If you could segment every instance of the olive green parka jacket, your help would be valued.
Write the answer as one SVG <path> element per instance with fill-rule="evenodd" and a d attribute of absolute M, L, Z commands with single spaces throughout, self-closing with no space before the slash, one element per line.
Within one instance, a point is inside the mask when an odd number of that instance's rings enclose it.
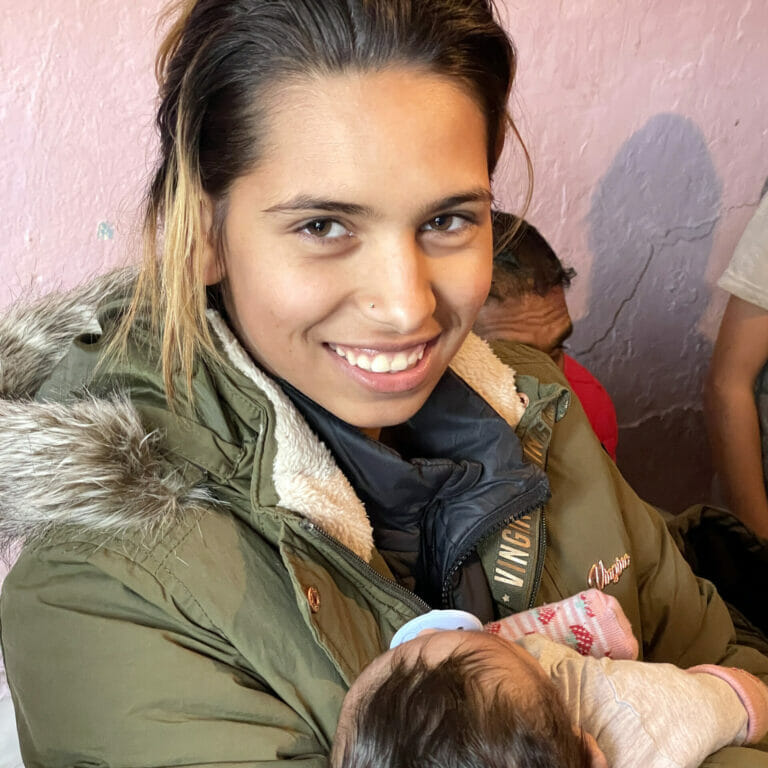
<path fill-rule="evenodd" d="M 223 359 L 201 361 L 194 375 L 194 405 L 171 412 L 166 405 L 152 340 L 137 330 L 125 360 L 100 365 L 106 339 L 124 304 L 125 278 L 117 275 L 37 305 L 14 308 L 0 324 L 0 534 L 5 542 L 21 539 L 27 544 L 3 586 L 0 614 L 3 647 L 25 764 L 36 767 L 278 766 L 289 760 L 320 767 L 326 764 L 341 702 L 350 683 L 388 644 L 397 627 L 429 607 L 395 582 L 376 550 L 364 507 L 328 452 L 275 383 L 254 366 L 218 315 L 208 315 Z M 552 496 L 526 536 L 524 519 L 485 540 L 478 551 L 501 615 L 517 604 L 550 602 L 580 591 L 591 581 L 617 597 L 631 622 L 645 659 L 688 666 L 707 662 L 738 665 L 768 679 L 768 657 L 740 643 L 726 609 L 711 584 L 695 579 L 656 513 L 632 492 L 595 438 L 576 398 L 570 399 L 559 371 L 540 352 L 510 344 L 498 349 L 506 367 L 478 338 L 470 336 L 451 367 L 516 428 L 531 459 L 546 467 Z M 757 749 L 729 748 L 710 758 L 710 766 L 768 766 L 768 754 Z M 521 588 L 517 575 L 526 571 L 534 576 Z"/>

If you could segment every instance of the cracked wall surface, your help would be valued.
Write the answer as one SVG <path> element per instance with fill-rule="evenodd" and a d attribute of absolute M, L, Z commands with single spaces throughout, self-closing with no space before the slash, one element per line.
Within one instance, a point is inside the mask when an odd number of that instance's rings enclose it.
<path fill-rule="evenodd" d="M 629 464 L 658 455 L 657 441 L 671 445 L 683 458 L 656 470 L 673 475 L 675 466 L 694 465 L 690 458 L 695 455 L 698 462 L 707 461 L 707 453 L 692 452 L 691 444 L 701 443 L 704 428 L 700 406 L 704 366 L 711 355 L 712 343 L 698 327 L 709 300 L 706 272 L 721 204 L 722 186 L 702 133 L 691 120 L 671 113 L 653 117 L 624 143 L 593 191 L 587 222 L 592 263 L 590 286 L 591 300 L 572 340 L 572 353 L 597 373 L 612 394 L 621 422 L 621 463 Z M 669 504 L 669 492 L 663 488 L 663 495 L 656 495 L 657 503 Z M 642 482 L 645 467 L 637 467 L 638 482 Z"/>
<path fill-rule="evenodd" d="M 672 510 L 709 496 L 711 471 L 701 417 L 700 385 L 725 299 L 713 287 L 754 207 L 768 172 L 768 91 L 763 80 L 768 69 L 768 4 L 754 0 L 645 0 L 641 3 L 617 3 L 613 0 L 497 0 L 519 52 L 519 75 L 512 108 L 533 160 L 536 182 L 529 217 L 579 275 L 568 294 L 577 329 L 570 351 L 599 376 L 615 400 L 620 424 L 619 465 L 641 494 Z M 155 20 L 164 3 L 154 0 L 72 2 L 5 0 L 0 18 L 0 176 L 4 184 L 4 214 L 0 219 L 4 278 L 0 283 L 0 305 L 31 288 L 39 291 L 73 283 L 136 255 L 136 212 L 154 160 L 153 135 Z M 497 174 L 495 190 L 501 207 L 518 211 L 525 184 L 520 155 L 510 148 Z"/>

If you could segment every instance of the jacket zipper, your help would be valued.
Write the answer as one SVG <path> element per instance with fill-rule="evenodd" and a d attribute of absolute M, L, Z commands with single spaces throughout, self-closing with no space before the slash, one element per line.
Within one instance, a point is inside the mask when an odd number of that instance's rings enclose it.
<path fill-rule="evenodd" d="M 399 599 L 418 615 L 425 613 L 432 610 L 431 606 L 414 593 L 392 580 L 385 578 L 354 552 L 343 544 L 310 521 L 304 520 L 299 525 L 305 530 L 321 539 L 358 571 L 360 575 L 372 581 L 390 595 Z"/>
<path fill-rule="evenodd" d="M 443 581 L 441 600 L 441 606 L 448 606 L 448 594 L 450 590 L 450 584 L 454 575 L 462 566 L 475 549 L 479 542 L 503 529 L 507 524 L 513 520 L 519 519 L 545 503 L 547 499 L 546 494 L 543 499 L 532 505 L 514 511 L 484 531 L 482 535 L 475 538 L 472 545 L 468 547 L 457 557 Z M 534 589 L 530 600 L 534 600 L 540 584 L 543 567 L 543 559 L 546 548 L 546 527 L 544 523 L 539 543 L 537 555 L 538 557 L 536 573 L 534 577 Z M 544 517 L 542 512 L 542 522 L 544 522 Z"/>
<path fill-rule="evenodd" d="M 538 546 L 536 572 L 534 578 L 533 587 L 529 601 L 528 609 L 533 609 L 541 583 L 544 566 L 544 562 L 547 544 L 547 532 L 546 515 L 544 509 L 542 509 L 541 522 L 541 533 Z"/>

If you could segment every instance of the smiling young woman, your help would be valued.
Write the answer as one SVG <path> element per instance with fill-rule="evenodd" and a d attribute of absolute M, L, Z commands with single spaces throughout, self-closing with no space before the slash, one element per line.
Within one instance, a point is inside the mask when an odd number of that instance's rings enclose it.
<path fill-rule="evenodd" d="M 0 327 L 1 537 L 26 544 L 2 591 L 2 639 L 24 758 L 28 765 L 175 766 L 326 764 L 343 696 L 360 671 L 384 649 L 400 625 L 431 607 L 463 607 L 486 621 L 581 590 L 593 565 L 626 556 L 627 567 L 612 585 L 648 659 L 690 665 L 724 660 L 768 676 L 767 657 L 735 642 L 734 628 L 717 594 L 697 581 L 677 554 L 656 514 L 633 495 L 601 448 L 553 363 L 520 346 L 508 361 L 528 375 L 518 377 L 469 331 L 489 288 L 492 261 L 491 180 L 505 137 L 517 133 L 505 110 L 516 66 L 514 48 L 486 0 L 187 0 L 174 5 L 175 20 L 158 56 L 160 160 L 146 200 L 144 261 L 138 275 L 112 275 L 38 306 L 16 308 Z"/>
<path fill-rule="evenodd" d="M 442 77 L 400 67 L 379 72 L 342 74 L 293 83 L 281 90 L 280 108 L 272 115 L 264 138 L 266 160 L 234 182 L 229 193 L 224 231 L 225 252 L 220 259 L 211 247 L 206 269 L 208 283 L 223 283 L 226 312 L 241 342 L 256 362 L 349 424 L 368 429 L 403 423 L 419 410 L 463 342 L 489 289 L 491 265 L 490 187 L 484 115 L 465 89 Z"/>

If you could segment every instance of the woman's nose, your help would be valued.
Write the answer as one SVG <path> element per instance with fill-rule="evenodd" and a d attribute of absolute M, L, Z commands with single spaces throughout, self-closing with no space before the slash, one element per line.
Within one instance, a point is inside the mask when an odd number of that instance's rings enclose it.
<path fill-rule="evenodd" d="M 377 323 L 386 325 L 402 335 L 418 331 L 434 313 L 436 308 L 436 297 L 432 281 L 429 259 L 417 241 L 408 239 L 377 248 L 374 264 L 369 265 L 366 278 L 367 288 L 361 293 L 364 314 Z"/>

